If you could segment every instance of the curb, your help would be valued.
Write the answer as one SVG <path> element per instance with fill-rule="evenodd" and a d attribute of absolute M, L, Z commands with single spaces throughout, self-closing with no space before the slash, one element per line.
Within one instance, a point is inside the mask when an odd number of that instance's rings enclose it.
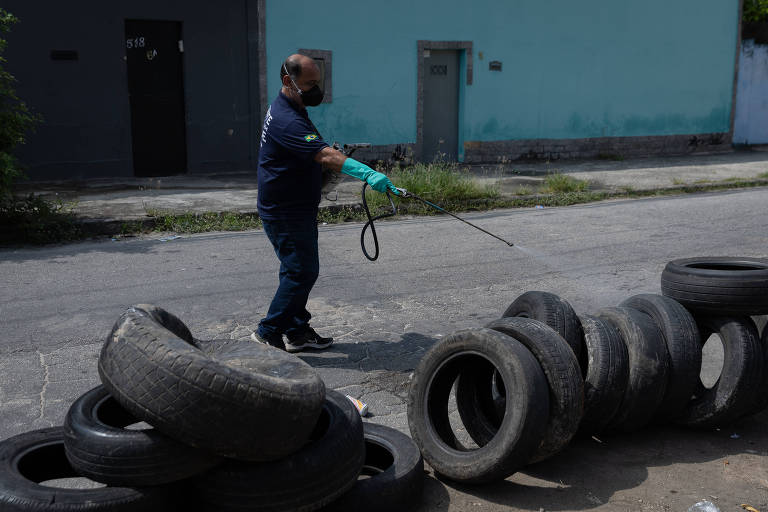
<path fill-rule="evenodd" d="M 556 194 L 503 195 L 499 200 L 520 203 L 507 206 L 494 206 L 496 200 L 482 199 L 468 201 L 464 203 L 470 210 L 504 208 L 523 208 L 541 205 L 553 204 L 552 199 L 573 194 L 574 202 L 566 202 L 566 205 L 590 203 L 613 199 L 646 197 L 662 195 L 691 194 L 725 190 L 764 187 L 768 186 L 768 179 L 756 179 L 738 182 L 721 182 L 698 184 L 686 184 L 667 187 L 623 191 L 608 189 L 580 192 Z M 86 236 L 118 236 L 126 224 L 146 230 L 153 230 L 157 225 L 157 218 L 149 216 L 141 219 L 106 219 L 77 217 L 75 221 Z M 362 203 L 355 203 L 337 204 L 320 207 L 319 211 L 335 213 L 349 209 L 362 212 Z M 188 214 L 201 215 L 213 213 L 227 213 L 239 216 L 258 216 L 257 211 L 221 212 L 205 212 L 178 213 L 178 215 Z M 595 197 L 581 201 L 578 194 L 591 194 Z"/>

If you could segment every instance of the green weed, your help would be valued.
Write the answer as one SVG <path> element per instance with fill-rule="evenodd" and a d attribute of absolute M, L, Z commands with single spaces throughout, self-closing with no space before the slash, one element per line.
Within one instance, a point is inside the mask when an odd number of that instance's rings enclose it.
<path fill-rule="evenodd" d="M 235 212 L 176 213 L 153 210 L 148 210 L 148 215 L 154 222 L 153 231 L 166 231 L 180 233 L 195 233 L 215 231 L 241 231 L 251 229 L 257 229 L 263 226 L 257 214 L 243 214 Z"/>
<path fill-rule="evenodd" d="M 531 187 L 522 185 L 517 187 L 514 192 L 515 195 L 522 196 L 529 195 L 533 193 L 533 191 Z"/>
<path fill-rule="evenodd" d="M 65 203 L 60 200 L 51 201 L 41 197 L 32 194 L 23 198 L 11 196 L 0 202 L 0 244 L 14 244 L 18 243 L 37 244 L 45 244 L 76 240 L 83 237 L 82 231 L 76 220 L 75 216 L 71 211 L 71 205 Z"/>
<path fill-rule="evenodd" d="M 588 187 L 588 183 L 583 180 L 577 179 L 567 175 L 559 173 L 555 173 L 547 176 L 544 181 L 544 186 L 541 192 L 554 193 L 561 193 L 582 192 L 586 191 Z"/>
<path fill-rule="evenodd" d="M 480 200 L 491 200 L 499 198 L 501 195 L 497 185 L 481 185 L 473 181 L 468 171 L 459 168 L 457 164 L 441 162 L 434 162 L 427 164 L 420 163 L 403 168 L 394 168 L 389 175 L 390 179 L 396 186 L 438 205 L 450 211 L 460 205 Z M 415 199 L 394 197 L 395 204 L 405 213 L 416 214 L 431 214 L 436 212 L 432 209 Z M 366 190 L 366 199 L 371 213 L 392 209 L 386 195 L 370 190 Z"/>
<path fill-rule="evenodd" d="M 346 205 L 341 207 L 325 208 L 321 209 L 318 213 L 318 222 L 323 223 L 332 224 L 350 221 L 355 221 L 364 219 L 365 215 L 360 207 L 356 205 L 352 206 Z"/>

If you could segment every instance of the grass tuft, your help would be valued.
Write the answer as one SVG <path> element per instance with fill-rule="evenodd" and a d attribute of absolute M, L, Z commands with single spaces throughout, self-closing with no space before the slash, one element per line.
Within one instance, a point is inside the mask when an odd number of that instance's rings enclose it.
<path fill-rule="evenodd" d="M 583 192 L 588 189 L 588 183 L 583 180 L 577 179 L 567 175 L 559 173 L 547 175 L 544 181 L 542 192 L 551 193 L 562 193 Z"/>
<path fill-rule="evenodd" d="M 41 197 L 31 194 L 25 197 L 12 197 L 0 202 L 0 244 L 8 244 L 23 243 L 39 245 L 77 240 L 83 237 L 83 232 L 76 221 L 76 217 L 71 211 L 71 207 L 60 200 L 51 201 Z"/>
<path fill-rule="evenodd" d="M 215 231 L 241 231 L 251 229 L 257 229 L 263 226 L 257 214 L 243 214 L 235 212 L 176 213 L 152 209 L 148 209 L 147 214 L 151 219 L 154 226 L 153 231 L 166 231 L 180 233 L 195 233 Z"/>
<path fill-rule="evenodd" d="M 481 185 L 473 181 L 468 171 L 460 168 L 457 164 L 436 162 L 427 164 L 420 163 L 403 168 L 396 168 L 389 173 L 390 180 L 398 186 L 449 211 L 461 208 L 476 201 L 492 201 L 502 197 L 497 185 Z M 439 213 L 415 199 L 394 197 L 395 204 L 402 213 L 421 215 Z M 391 208 L 387 196 L 367 189 L 366 198 L 371 214 L 375 215 Z"/>
<path fill-rule="evenodd" d="M 533 193 L 533 189 L 531 187 L 522 185 L 524 186 L 519 186 L 515 189 L 514 194 L 520 196 L 530 195 Z"/>

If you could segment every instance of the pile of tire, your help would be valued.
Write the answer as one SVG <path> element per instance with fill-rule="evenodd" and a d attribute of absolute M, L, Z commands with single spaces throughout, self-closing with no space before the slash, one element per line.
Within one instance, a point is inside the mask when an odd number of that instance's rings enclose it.
<path fill-rule="evenodd" d="M 0 511 L 242 511 L 385 510 L 414 508 L 419 504 L 423 481 L 423 458 L 410 437 L 388 427 L 362 421 L 357 409 L 344 395 L 327 389 L 317 373 L 298 357 L 266 345 L 232 340 L 197 341 L 179 318 L 153 305 L 139 305 L 129 308 L 116 322 L 99 355 L 98 371 L 103 384 L 87 392 L 71 405 L 62 427 L 42 429 L 15 436 L 0 443 Z M 102 485 L 76 489 L 50 486 L 50 480 L 84 477 Z"/>
<path fill-rule="evenodd" d="M 505 478 L 526 465 L 546 459 L 562 450 L 576 435 L 590 436 L 609 431 L 633 432 L 650 424 L 674 423 L 699 428 L 719 428 L 766 409 L 768 401 L 768 259 L 720 257 L 670 261 L 662 275 L 662 295 L 642 294 L 625 299 L 619 306 L 602 308 L 593 315 L 577 315 L 569 303 L 551 292 L 526 291 L 511 303 L 500 318 L 482 328 L 458 331 L 440 340 L 427 351 L 415 370 L 409 391 L 408 416 L 410 430 L 427 463 L 441 476 L 464 483 L 487 483 Z M 719 336 L 724 349 L 723 368 L 716 383 L 707 388 L 701 380 L 702 348 L 713 333 Z"/>

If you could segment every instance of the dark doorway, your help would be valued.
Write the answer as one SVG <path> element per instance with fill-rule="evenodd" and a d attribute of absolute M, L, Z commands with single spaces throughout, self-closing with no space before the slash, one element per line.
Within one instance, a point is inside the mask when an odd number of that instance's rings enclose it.
<path fill-rule="evenodd" d="M 187 163 L 182 54 L 183 50 L 181 22 L 168 21 L 126 20 L 125 25 L 128 90 L 130 101 L 134 174 L 138 176 L 163 176 L 181 174 L 187 172 Z"/>
<path fill-rule="evenodd" d="M 456 161 L 458 156 L 458 125 L 460 58 L 459 50 L 436 50 L 432 49 L 424 58 L 423 106 L 423 157 L 427 162 L 438 158 L 448 161 Z"/>

